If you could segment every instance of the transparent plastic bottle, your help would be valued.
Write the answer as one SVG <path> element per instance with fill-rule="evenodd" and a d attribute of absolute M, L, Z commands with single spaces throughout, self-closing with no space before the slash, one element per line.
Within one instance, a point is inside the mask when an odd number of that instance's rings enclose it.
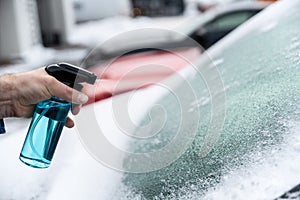
<path fill-rule="evenodd" d="M 22 162 L 34 168 L 47 168 L 50 164 L 67 117 L 71 107 L 71 103 L 57 97 L 53 97 L 50 99 L 37 104 L 25 141 L 19 157 Z M 80 92 L 83 87 L 82 83 L 94 84 L 97 78 L 97 75 L 84 69 L 75 66 L 67 63 L 59 63 L 57 64 L 51 64 L 45 67 L 45 71 L 51 76 L 52 76 L 62 83 Z"/>
<path fill-rule="evenodd" d="M 63 128 L 65 124 L 67 116 L 69 112 L 71 107 L 71 103 L 54 96 L 50 99 L 42 102 L 39 102 L 36 106 L 34 114 L 19 158 L 24 163 L 32 167 L 37 168 L 47 168 L 50 164 L 58 142 Z"/>

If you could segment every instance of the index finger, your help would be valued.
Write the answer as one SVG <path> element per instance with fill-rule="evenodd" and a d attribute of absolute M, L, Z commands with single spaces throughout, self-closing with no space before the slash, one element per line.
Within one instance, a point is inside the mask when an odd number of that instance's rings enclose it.
<path fill-rule="evenodd" d="M 76 90 L 60 82 L 53 77 L 51 77 L 51 84 L 48 85 L 47 88 L 49 92 L 52 96 L 56 96 L 70 102 L 77 104 L 83 104 L 87 102 L 88 100 L 88 96 L 83 93 Z"/>

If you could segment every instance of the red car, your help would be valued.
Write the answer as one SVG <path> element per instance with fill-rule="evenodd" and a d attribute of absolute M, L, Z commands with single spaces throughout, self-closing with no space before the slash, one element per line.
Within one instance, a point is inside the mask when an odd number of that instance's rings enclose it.
<path fill-rule="evenodd" d="M 200 49 L 194 47 L 192 48 L 182 48 L 170 51 L 164 50 L 152 51 L 124 56 L 115 59 L 89 69 L 91 71 L 97 74 L 101 81 L 97 82 L 94 89 L 89 93 L 90 99 L 89 103 L 107 98 L 120 93 L 145 87 L 158 82 L 166 77 L 192 63 L 201 53 Z"/>

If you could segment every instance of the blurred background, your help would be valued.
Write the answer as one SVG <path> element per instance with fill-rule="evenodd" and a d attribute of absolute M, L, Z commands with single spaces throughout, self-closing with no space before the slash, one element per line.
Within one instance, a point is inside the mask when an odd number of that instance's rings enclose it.
<path fill-rule="evenodd" d="M 107 1 L 102 0 L 0 0 L 0 75 L 10 73 L 25 71 L 41 67 L 51 63 L 66 62 L 85 68 L 97 74 L 100 79 L 105 79 L 107 82 L 100 82 L 104 87 L 95 87 L 95 94 L 89 94 L 90 99 L 88 103 L 108 99 L 95 104 L 99 120 L 104 126 L 104 132 L 108 135 L 113 135 L 119 131 L 112 118 L 112 105 L 109 98 L 114 95 L 148 86 L 144 83 L 154 83 L 160 81 L 175 72 L 195 63 L 202 53 L 219 41 L 226 35 L 274 2 L 275 0 L 114 0 Z M 4 158 L 0 168 L 0 200 L 5 199 L 111 199 L 111 195 L 123 179 L 123 174 L 107 167 L 102 165 L 90 156 L 78 139 L 74 129 L 63 129 L 72 134 L 63 134 L 52 165 L 47 172 L 34 170 L 23 165 L 18 159 L 30 119 L 6 119 L 7 133 L 0 138 L 0 158 Z M 232 53 L 230 61 L 222 58 L 214 60 L 212 64 L 235 68 L 237 70 L 228 72 L 226 89 L 240 87 L 242 92 L 247 92 L 233 75 L 237 76 L 242 83 L 245 76 L 238 76 L 245 67 L 239 63 L 249 63 L 249 69 L 254 69 L 253 77 L 260 76 L 260 68 L 266 70 L 271 69 L 267 55 L 273 60 L 276 51 L 265 51 L 261 53 L 254 44 L 250 49 L 257 53 L 249 57 L 248 51 L 242 52 L 245 60 L 231 52 L 240 52 L 237 48 L 226 48 L 227 56 Z M 250 115 L 249 119 L 256 118 L 255 111 L 251 110 L 254 105 L 264 111 L 264 101 L 270 108 L 270 118 L 273 119 L 277 111 L 271 100 L 262 97 L 263 101 L 252 105 L 247 95 L 247 101 L 239 97 L 239 101 L 249 103 L 248 107 L 239 111 L 237 117 L 232 114 L 232 121 Z M 161 98 L 155 88 L 144 94 L 140 93 L 141 101 L 136 101 L 145 107 L 152 104 L 150 99 Z M 277 26 L 277 22 L 270 23 L 266 17 L 265 26 L 260 29 L 255 37 L 265 34 L 273 28 Z M 82 118 L 89 120 L 89 110 L 92 106 L 86 106 L 81 110 Z M 253 95 L 258 87 L 248 74 L 249 84 L 245 78 L 245 85 L 253 84 L 253 93 L 250 89 L 249 94 Z M 243 129 L 248 124 L 247 119 L 238 121 Z M 257 42 L 268 48 L 268 44 L 274 43 L 274 39 L 270 37 L 270 43 Z M 208 104 L 200 100 L 192 105 Z M 225 54 L 222 47 L 218 46 L 221 55 Z M 138 117 L 144 113 L 137 109 L 136 113 Z M 122 144 L 120 136 L 113 139 Z M 233 97 L 232 107 L 238 108 Z M 247 57 L 253 58 L 253 63 L 248 62 Z M 173 110 L 172 104 L 168 102 L 169 109 Z M 267 124 L 270 121 L 257 119 Z M 198 83 L 194 82 L 194 87 L 198 88 Z M 297 42 L 292 48 L 297 49 Z M 262 60 L 266 63 L 258 65 Z M 252 132 L 252 124 L 248 129 Z M 273 120 L 269 124 L 273 127 Z M 234 39 L 238 40 L 239 34 Z M 284 190 L 293 185 L 288 185 Z M 269 77 L 269 71 L 265 76 Z M 262 84 L 267 88 L 268 84 Z M 255 100 L 260 98 L 253 96 Z"/>
<path fill-rule="evenodd" d="M 146 0 L 112 0 L 110 1 L 98 0 L 0 0 L 0 73 L 13 72 L 39 67 L 46 64 L 61 61 L 66 61 L 78 65 L 90 50 L 100 43 L 119 33 L 146 27 L 151 27 L 165 29 L 173 29 L 177 26 L 183 23 L 182 19 L 187 17 L 195 15 L 199 16 L 203 13 L 212 8 L 233 1 L 229 0 L 224 1 L 218 0 L 154 0 L 150 1 Z"/>

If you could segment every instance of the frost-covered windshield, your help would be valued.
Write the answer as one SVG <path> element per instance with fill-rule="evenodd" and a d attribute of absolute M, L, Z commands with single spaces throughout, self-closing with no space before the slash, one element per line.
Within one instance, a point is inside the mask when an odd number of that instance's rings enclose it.
<path fill-rule="evenodd" d="M 199 63 L 182 83 L 162 98 L 153 108 L 150 113 L 141 123 L 135 134 L 139 138 L 130 144 L 131 151 L 144 155 L 145 163 L 153 158 L 152 166 L 150 161 L 148 172 L 140 173 L 127 173 L 123 179 L 123 185 L 120 194 L 123 199 L 270 199 L 275 198 L 295 184 L 300 183 L 300 138 L 300 24 L 299 1 L 287 0 L 272 6 L 215 46 L 205 55 L 199 59 Z M 124 161 L 124 169 L 139 169 L 144 163 L 138 163 L 133 155 Z M 174 152 L 181 155 L 168 164 L 168 152 L 172 156 Z M 155 159 L 151 153 L 169 148 L 164 154 L 157 154 Z M 164 161 L 167 166 L 155 168 Z M 171 142 L 179 138 L 180 142 Z M 215 82 L 216 86 L 209 85 Z M 214 142 L 209 143 L 208 139 Z"/>

